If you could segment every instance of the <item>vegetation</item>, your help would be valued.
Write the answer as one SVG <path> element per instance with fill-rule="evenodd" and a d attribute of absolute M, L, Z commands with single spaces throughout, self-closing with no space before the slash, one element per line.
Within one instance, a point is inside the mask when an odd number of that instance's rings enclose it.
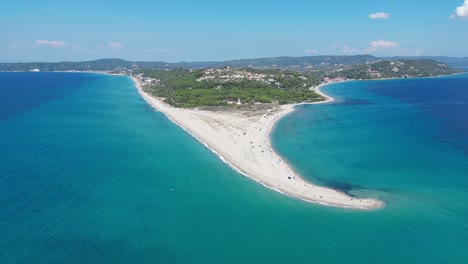
<path fill-rule="evenodd" d="M 160 70 L 189 69 L 220 68 L 229 66 L 239 68 L 275 69 L 290 70 L 305 72 L 318 75 L 325 72 L 350 69 L 356 66 L 366 66 L 381 61 L 396 61 L 426 59 L 430 59 L 448 64 L 449 66 L 459 68 L 464 68 L 468 67 L 468 58 L 432 57 L 395 57 L 381 58 L 369 55 L 337 56 L 328 56 L 323 55 L 319 56 L 291 57 L 279 57 L 237 60 L 213 62 L 190 62 L 170 63 L 158 61 L 154 62 L 136 61 L 129 61 L 118 59 L 104 59 L 92 61 L 79 62 L 35 63 L 0 63 L 0 71 L 28 71 L 37 69 L 41 71 L 130 71 L 142 69 Z"/>
<path fill-rule="evenodd" d="M 116 71 L 142 69 L 163 70 L 170 70 L 182 68 L 189 69 L 218 68 L 229 66 L 238 68 L 281 69 L 308 70 L 318 68 L 328 68 L 345 65 L 355 65 L 378 61 L 378 58 L 370 55 L 356 55 L 354 56 L 317 56 L 295 57 L 282 57 L 266 58 L 237 60 L 214 62 L 182 62 L 178 63 L 133 61 L 129 61 L 118 59 L 103 59 L 99 60 L 82 62 L 32 63 L 0 63 L 0 71 L 29 71 L 35 69 L 42 71 Z"/>
<path fill-rule="evenodd" d="M 389 57 L 384 59 L 389 60 L 395 61 L 400 60 L 417 60 L 426 59 L 433 60 L 435 61 L 444 63 L 453 68 L 461 69 L 465 69 L 465 72 L 468 68 L 468 57 L 457 57 L 435 56 L 411 56 L 409 57 Z"/>
<path fill-rule="evenodd" d="M 259 103 L 271 103 L 284 104 L 302 102 L 319 101 L 322 97 L 309 89 L 310 87 L 318 84 L 318 80 L 308 75 L 290 71 L 273 70 L 241 69 L 223 68 L 221 69 L 189 70 L 185 69 L 179 69 L 170 71 L 156 70 L 143 70 L 135 72 L 142 80 L 146 82 L 146 90 L 159 97 L 163 97 L 167 103 L 173 106 L 186 108 L 204 106 L 237 106 L 237 102 L 241 101 L 241 105 Z"/>
<path fill-rule="evenodd" d="M 427 77 L 453 74 L 461 71 L 450 68 L 447 64 L 427 59 L 421 60 L 409 60 L 387 61 L 381 61 L 366 65 L 359 65 L 343 70 L 326 72 L 323 74 L 327 77 L 334 78 L 361 79 L 369 79 L 392 78 L 423 77 Z"/>
<path fill-rule="evenodd" d="M 368 55 L 356 55 L 354 56 L 328 56 L 284 57 L 253 59 L 218 62 L 185 62 L 177 63 L 155 62 L 133 62 L 117 59 L 107 59 L 84 62 L 34 63 L 0 63 L 0 71 L 111 71 L 128 74 L 138 75 L 145 85 L 145 89 L 157 96 L 165 98 L 166 102 L 173 106 L 178 107 L 220 106 L 237 106 L 239 101 L 242 105 L 260 103 L 284 104 L 317 101 L 323 99 L 319 95 L 308 89 L 324 80 L 329 81 L 335 81 L 347 79 L 368 79 L 422 77 L 445 75 L 453 74 L 462 71 L 451 68 L 446 64 L 429 59 L 413 60 L 398 58 L 379 58 Z M 436 57 L 442 60 L 461 66 L 467 65 L 468 58 L 458 58 Z"/>

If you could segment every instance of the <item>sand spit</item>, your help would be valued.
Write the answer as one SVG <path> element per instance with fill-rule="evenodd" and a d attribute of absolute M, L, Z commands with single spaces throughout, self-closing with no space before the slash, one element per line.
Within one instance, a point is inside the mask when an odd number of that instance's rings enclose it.
<path fill-rule="evenodd" d="M 276 121 L 294 110 L 294 105 L 285 105 L 267 110 L 251 112 L 247 111 L 205 111 L 194 109 L 184 109 L 171 107 L 158 98 L 152 96 L 143 90 L 140 80 L 136 77 L 132 76 L 139 93 L 145 100 L 157 110 L 163 113 L 173 122 L 180 126 L 216 154 L 225 162 L 241 173 L 269 188 L 284 194 L 307 201 L 326 205 L 358 209 L 374 209 L 382 206 L 383 202 L 376 199 L 364 199 L 354 198 L 340 191 L 315 185 L 304 180 L 291 169 L 291 167 L 271 148 L 269 135 Z M 319 103 L 329 102 L 334 99 L 320 92 L 320 86 L 311 89 L 328 99 Z"/>

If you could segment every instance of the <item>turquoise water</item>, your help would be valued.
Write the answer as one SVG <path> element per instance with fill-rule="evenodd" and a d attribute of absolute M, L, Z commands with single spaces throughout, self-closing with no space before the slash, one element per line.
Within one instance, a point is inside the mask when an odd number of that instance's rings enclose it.
<path fill-rule="evenodd" d="M 410 84 L 415 87 L 426 86 L 437 79 L 345 83 L 327 87 L 326 91 L 341 99 L 336 104 L 303 106 L 279 122 L 273 134 L 273 142 L 278 151 L 305 177 L 325 185 L 336 187 L 355 195 L 372 196 L 384 199 L 387 205 L 384 209 L 365 212 L 326 207 L 295 200 L 269 190 L 233 171 L 208 150 L 144 102 L 127 77 L 68 73 L 0 73 L 0 263 L 344 263 L 376 263 L 466 263 L 468 259 L 468 212 L 466 138 L 456 119 L 444 124 L 445 116 L 428 110 L 398 93 L 387 94 L 382 91 L 387 84 L 399 84 L 392 88 L 398 91 Z M 440 79 L 466 88 L 468 80 L 463 76 Z M 458 105 L 466 104 L 466 97 L 458 95 Z"/>

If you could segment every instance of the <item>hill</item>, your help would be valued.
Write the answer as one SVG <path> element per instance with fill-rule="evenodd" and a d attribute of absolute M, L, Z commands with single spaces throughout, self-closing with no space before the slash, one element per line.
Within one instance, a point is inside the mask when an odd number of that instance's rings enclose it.
<path fill-rule="evenodd" d="M 451 68 L 446 64 L 428 59 L 423 59 L 421 60 L 408 60 L 386 61 L 380 61 L 367 65 L 359 65 L 346 69 L 340 69 L 323 73 L 324 76 L 331 78 L 360 79 L 370 79 L 393 78 L 427 77 L 446 75 L 454 74 L 461 71 Z"/>
<path fill-rule="evenodd" d="M 444 63 L 451 67 L 461 69 L 467 70 L 468 68 L 468 57 L 456 57 L 436 56 L 411 56 L 407 57 L 383 57 L 382 59 L 386 60 L 390 60 L 394 61 L 399 60 L 414 60 L 427 59 L 436 61 Z"/>
<path fill-rule="evenodd" d="M 368 55 L 356 55 L 354 56 L 317 56 L 295 57 L 280 57 L 251 59 L 235 60 L 215 62 L 186 62 L 170 63 L 158 61 L 154 62 L 136 61 L 128 61 L 120 59 L 102 59 L 93 61 L 79 62 L 68 62 L 46 63 L 41 62 L 25 63 L 0 63 L 0 71 L 29 71 L 33 70 L 48 71 L 110 71 L 133 70 L 137 69 L 168 70 L 181 68 L 190 69 L 195 69 L 219 67 L 255 68 L 266 69 L 276 68 L 279 69 L 291 69 L 304 71 L 316 69 L 332 68 L 342 66 L 350 66 L 375 62 L 381 59 Z"/>
<path fill-rule="evenodd" d="M 348 70 L 356 66 L 362 66 L 362 67 L 382 61 L 401 61 L 418 60 L 425 59 L 444 63 L 451 67 L 466 69 L 468 68 L 468 58 L 434 57 L 389 57 L 381 58 L 368 55 L 354 55 L 352 56 L 316 56 L 294 57 L 280 57 L 249 59 L 222 61 L 216 62 L 212 61 L 200 62 L 185 62 L 171 63 L 159 61 L 152 62 L 146 61 L 130 61 L 119 59 L 103 59 L 91 61 L 79 62 L 66 62 L 46 63 L 42 62 L 22 63 L 0 63 L 0 71 L 107 71 L 130 71 L 143 69 L 158 70 L 189 69 L 220 68 L 227 67 L 265 69 L 275 69 L 292 70 L 313 73 L 319 76 L 334 70 Z"/>

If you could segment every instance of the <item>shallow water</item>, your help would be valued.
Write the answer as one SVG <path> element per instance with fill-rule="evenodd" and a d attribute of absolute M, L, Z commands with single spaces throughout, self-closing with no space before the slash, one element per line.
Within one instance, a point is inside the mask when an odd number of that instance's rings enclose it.
<path fill-rule="evenodd" d="M 235 172 L 211 152 L 143 101 L 128 77 L 72 73 L 0 73 L 0 235 L 0 263 L 331 263 L 353 262 L 370 263 L 419 262 L 434 263 L 460 263 L 468 261 L 468 231 L 467 220 L 468 212 L 466 139 L 458 125 L 468 123 L 465 116 L 449 100 L 444 108 L 461 114 L 455 119 L 453 113 L 431 112 L 410 99 L 415 87 L 424 87 L 425 92 L 433 91 L 437 100 L 439 88 L 458 86 L 467 93 L 468 79 L 464 76 L 435 79 L 345 83 L 326 87 L 325 91 L 340 99 L 337 104 L 302 106 L 279 122 L 272 136 L 274 146 L 301 174 L 315 182 L 342 189 L 354 195 L 380 197 L 388 204 L 384 209 L 366 212 L 326 207 L 299 201 L 272 191 Z M 456 105 L 467 101 L 463 94 L 456 94 Z M 400 95 L 402 89 L 409 91 Z"/>

